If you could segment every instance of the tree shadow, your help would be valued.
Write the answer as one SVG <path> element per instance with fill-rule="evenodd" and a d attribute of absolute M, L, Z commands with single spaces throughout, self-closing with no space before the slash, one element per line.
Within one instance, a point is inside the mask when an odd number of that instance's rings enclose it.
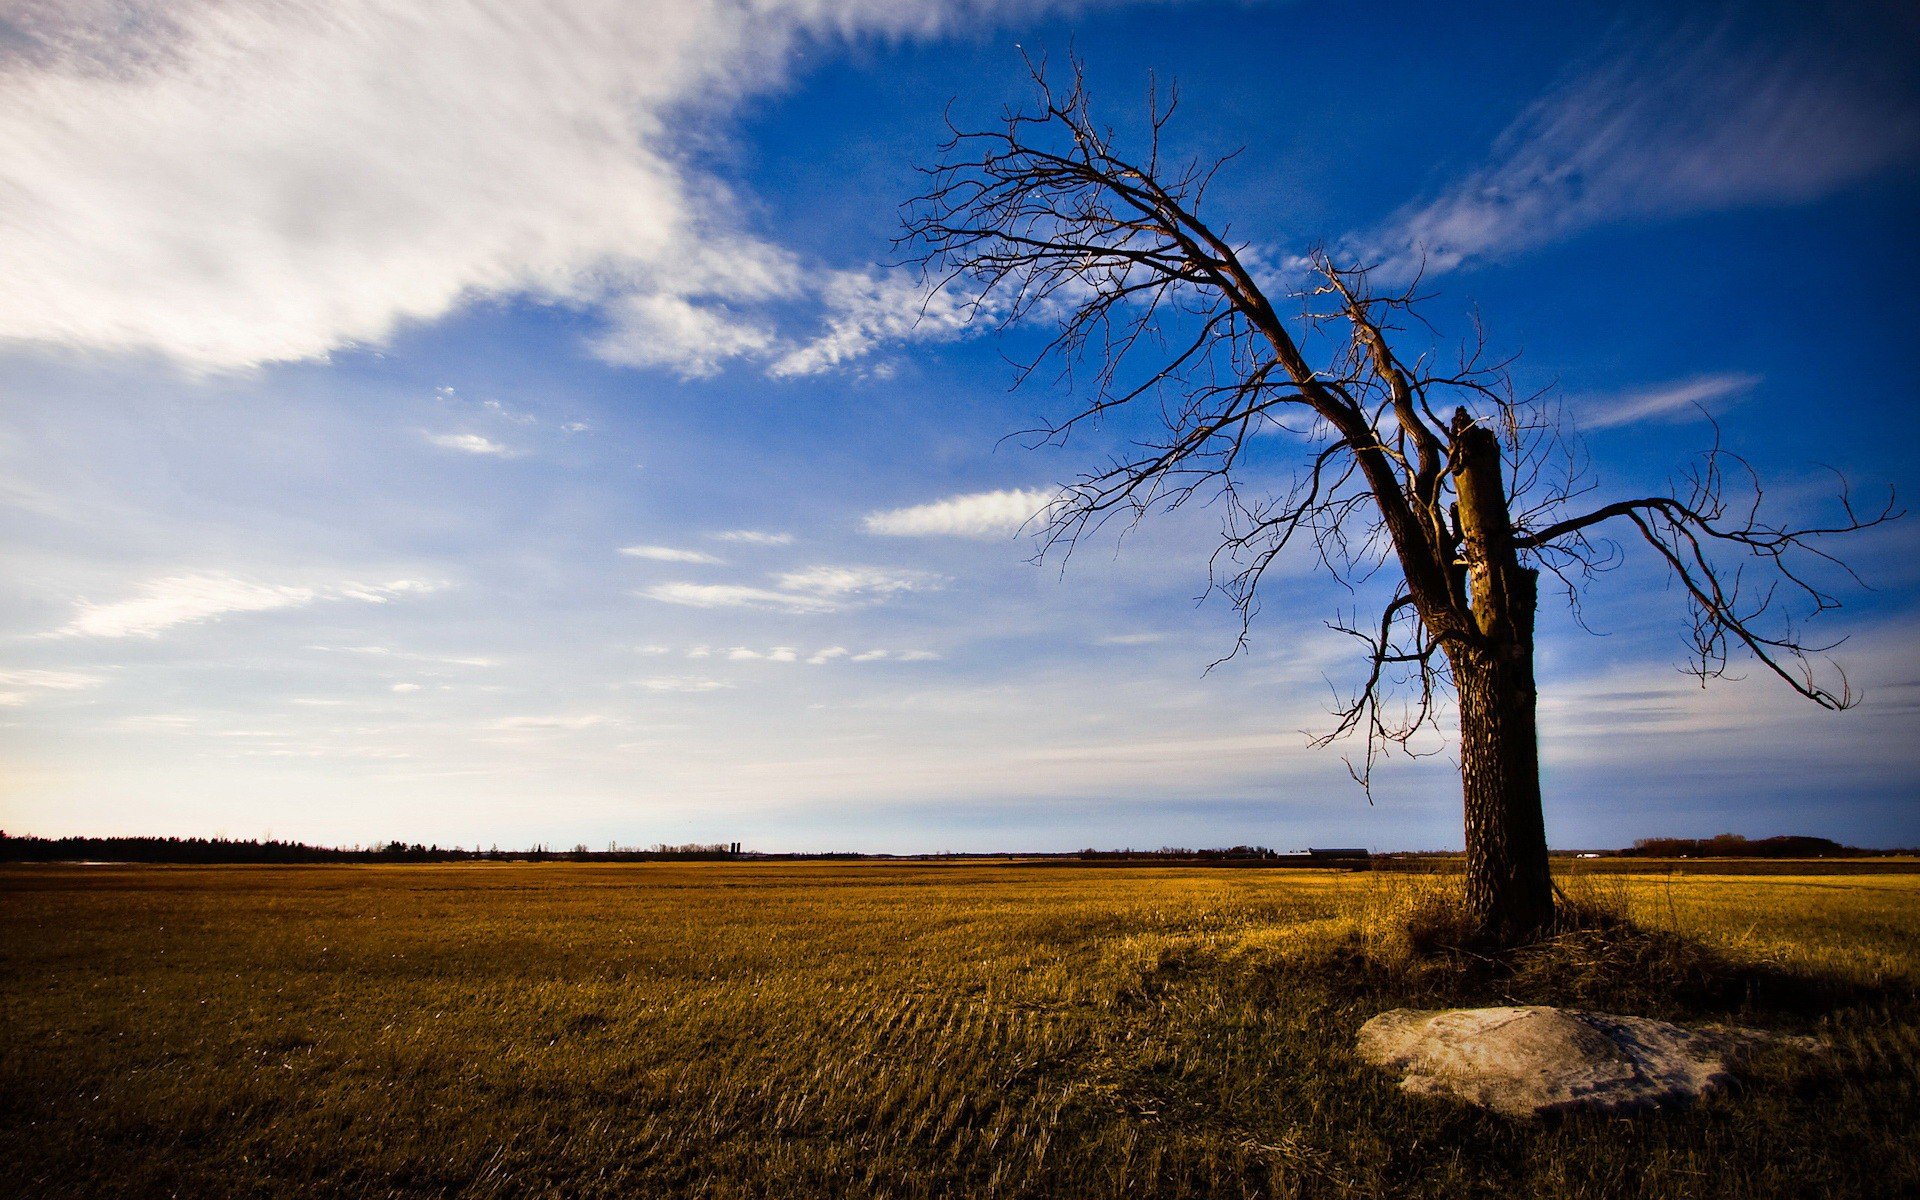
<path fill-rule="evenodd" d="M 1737 958 L 1703 939 L 1633 921 L 1617 898 L 1561 895 L 1556 929 L 1526 945 L 1492 948 L 1477 940 L 1446 886 L 1417 888 L 1394 895 L 1361 921 L 1352 935 L 1320 949 L 1311 965 L 1325 984 L 1345 997 L 1383 1007 L 1460 1007 L 1496 1004 L 1538 1004 L 1584 1008 L 1679 1021 L 1731 1021 L 1778 1029 L 1803 1028 L 1849 1009 L 1920 1009 L 1920 991 L 1910 979 L 1868 979 L 1770 961 Z"/>

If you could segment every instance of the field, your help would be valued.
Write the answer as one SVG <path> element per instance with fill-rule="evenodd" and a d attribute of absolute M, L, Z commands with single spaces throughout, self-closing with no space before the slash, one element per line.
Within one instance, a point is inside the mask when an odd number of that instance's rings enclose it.
<path fill-rule="evenodd" d="M 1920 875 L 1622 875 L 1572 884 L 1604 891 L 1645 926 L 1684 935 L 1637 950 L 1571 945 L 1516 973 L 1410 961 L 1385 934 L 1409 877 L 1300 871 L 729 864 L 0 869 L 0 1193 L 25 1196 L 903 1196 L 1893 1196 L 1920 1192 Z M 1356 1027 L 1383 1007 L 1510 1000 L 1579 1001 L 1673 1018 L 1727 1018 L 1825 1036 L 1832 1050 L 1810 1061 L 1779 1051 L 1749 1064 L 1739 1087 L 1694 1109 L 1622 1122 L 1583 1117 L 1526 1124 L 1408 1097 L 1348 1055 Z"/>

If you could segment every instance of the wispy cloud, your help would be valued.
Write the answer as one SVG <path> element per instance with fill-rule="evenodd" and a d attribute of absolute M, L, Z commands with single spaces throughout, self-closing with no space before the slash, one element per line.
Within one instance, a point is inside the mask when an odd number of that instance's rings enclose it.
<path fill-rule="evenodd" d="M 923 571 L 863 566 L 816 566 L 800 570 L 778 574 L 777 581 L 782 589 L 826 596 L 873 596 L 933 588 L 940 584 L 941 577 Z"/>
<path fill-rule="evenodd" d="M 887 661 L 906 663 L 936 661 L 942 657 L 937 652 L 923 649 L 893 650 L 876 648 L 856 653 L 842 645 L 831 645 L 809 654 L 793 646 L 775 646 L 765 649 L 744 646 L 716 649 L 706 646 L 691 647 L 685 652 L 686 657 L 699 659 L 718 658 L 729 662 L 771 664 L 790 664 L 801 663 L 818 666 L 844 660 L 856 663 Z"/>
<path fill-rule="evenodd" d="M 912 340 L 941 340 L 958 335 L 976 316 L 991 317 L 990 313 L 976 313 L 972 298 L 956 285 L 935 290 L 911 271 L 835 271 L 828 276 L 820 297 L 827 314 L 826 331 L 779 356 L 768 369 L 776 377 L 816 375 L 839 368 L 864 357 L 885 342 Z"/>
<path fill-rule="evenodd" d="M 716 540 L 749 545 L 772 546 L 787 545 L 795 541 L 792 533 L 742 529 L 717 532 L 711 535 Z"/>
<path fill-rule="evenodd" d="M 341 646 L 311 645 L 305 649 L 326 653 L 346 653 L 419 662 L 476 667 L 491 667 L 499 665 L 499 659 L 482 656 L 438 655 L 407 651 L 379 645 Z"/>
<path fill-rule="evenodd" d="M 1040 515 L 1056 500 L 1056 492 L 1028 489 L 1010 489 L 957 495 L 931 503 L 867 514 L 862 527 L 870 534 L 905 537 L 943 536 L 982 539 L 1012 537 Z"/>
<path fill-rule="evenodd" d="M 1695 377 L 1609 396 L 1577 397 L 1569 402 L 1578 414 L 1579 423 L 1586 429 L 1598 430 L 1651 421 L 1668 421 L 1686 419 L 1715 404 L 1742 396 L 1760 383 L 1759 376 L 1736 373 L 1721 373 Z"/>
<path fill-rule="evenodd" d="M 266 584 L 236 576 L 209 574 L 188 574 L 155 579 L 140 585 L 128 599 L 101 604 L 82 599 L 71 622 L 56 631 L 55 636 L 125 637 L 132 636 L 152 637 L 174 626 L 202 622 L 232 615 L 302 607 L 321 601 L 342 600 L 382 603 L 398 596 L 435 590 L 438 584 L 413 580 L 399 580 L 378 584 L 345 583 L 321 586 Z"/>
<path fill-rule="evenodd" d="M 431 445 L 468 454 L 506 458 L 519 457 L 519 451 L 481 435 L 468 433 L 428 433 L 423 436 Z"/>
<path fill-rule="evenodd" d="M 698 677 L 657 676 L 641 680 L 636 685 L 647 691 L 663 693 L 704 693 L 732 688 L 732 684 L 715 679 Z"/>
<path fill-rule="evenodd" d="M 807 613 L 834 612 L 840 605 L 825 597 L 744 585 L 677 582 L 654 585 L 638 593 L 649 600 L 695 608 L 761 608 Z"/>
<path fill-rule="evenodd" d="M 735 647 L 727 651 L 725 657 L 731 661 L 763 661 L 771 663 L 793 663 L 798 661 L 799 654 L 795 648 L 787 646 L 778 646 L 765 651 L 761 651 L 748 647 Z"/>
<path fill-rule="evenodd" d="M 516 425 L 531 425 L 537 423 L 537 418 L 532 414 L 511 409 L 498 400 L 489 399 L 482 402 L 482 408 L 497 418 Z"/>
<path fill-rule="evenodd" d="M 101 676 L 77 672 L 35 669 L 0 671 L 0 702 L 0 707 L 23 707 L 50 692 L 67 692 L 85 690 L 99 686 L 105 680 Z"/>
<path fill-rule="evenodd" d="M 0 686 L 66 691 L 89 689 L 100 685 L 104 681 L 102 676 L 78 672 L 35 669 L 0 671 Z"/>
<path fill-rule="evenodd" d="M 502 731 L 571 731 L 592 728 L 610 723 L 610 718 L 602 714 L 587 713 L 583 714 L 529 715 L 512 716 L 494 720 L 489 724 L 489 728 Z"/>
<path fill-rule="evenodd" d="M 638 367 L 665 367 L 688 379 L 712 376 L 731 359 L 766 356 L 777 347 L 777 334 L 767 325 L 704 296 L 657 294 L 624 295 L 606 306 L 610 327 L 592 343 L 598 356 L 612 363 Z M 747 293 L 748 300 L 770 299 L 795 287 L 790 283 L 742 288 L 737 277 L 721 294 Z M 757 264 L 750 274 L 772 273 L 769 264 Z M 789 265 L 776 273 L 783 278 L 797 274 Z"/>
<path fill-rule="evenodd" d="M 664 583 L 644 589 L 638 594 L 655 601 L 695 608 L 759 608 L 801 613 L 825 613 L 876 602 L 902 592 L 938 588 L 943 578 L 926 572 L 858 566 L 819 566 L 775 575 L 776 588 L 736 584 Z"/>
<path fill-rule="evenodd" d="M 715 556 L 699 551 L 656 545 L 636 545 L 620 548 L 619 553 L 626 556 L 653 561 L 689 564 L 718 564 L 724 561 Z"/>
<path fill-rule="evenodd" d="M 927 37 L 1005 9 L 1047 9 L 1051 0 L 768 0 L 750 5 L 652 0 L 523 0 L 507 9 L 473 0 L 331 0 L 324 4 L 179 3 L 41 5 L 27 18 L 35 53 L 15 58 L 0 85 L 0 197 L 1 336 L 89 350 L 156 352 L 197 369 L 247 368 L 384 340 L 405 323 L 432 320 L 478 298 L 524 294 L 602 310 L 608 321 L 598 349 L 610 360 L 704 374 L 737 357 L 783 355 L 783 371 L 820 370 L 898 332 L 899 318 L 885 311 L 891 277 L 801 271 L 794 255 L 745 231 L 723 184 L 691 165 L 681 141 L 700 136 L 689 113 L 721 114 L 742 98 L 781 87 L 796 47 L 838 37 Z M 750 306 L 803 298 L 822 289 L 835 322 L 820 342 L 795 351 Z"/>
<path fill-rule="evenodd" d="M 1490 163 L 1430 198 L 1408 205 L 1375 231 L 1349 244 L 1353 255 L 1400 279 L 1422 269 L 1431 274 L 1512 253 L 1606 222 L 1746 205 L 1806 201 L 1869 176 L 1920 152 L 1920 118 L 1858 53 L 1804 39 L 1783 50 L 1743 45 L 1728 31 L 1688 28 L 1653 43 L 1619 50 L 1531 106 L 1495 141 Z"/>
<path fill-rule="evenodd" d="M 926 650 L 893 651 L 878 648 L 852 655 L 850 661 L 854 663 L 863 663 L 884 661 L 903 662 L 917 662 L 936 661 L 941 657 L 938 653 Z"/>

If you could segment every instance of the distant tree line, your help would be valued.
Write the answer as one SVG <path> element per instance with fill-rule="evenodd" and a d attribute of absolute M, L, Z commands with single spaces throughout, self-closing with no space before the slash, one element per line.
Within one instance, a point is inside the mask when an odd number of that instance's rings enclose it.
<path fill-rule="evenodd" d="M 1822 857 L 1851 857 L 1887 853 L 1849 846 L 1821 837 L 1784 835 L 1754 840 L 1730 832 L 1704 839 L 1676 838 L 1645 838 L 1636 840 L 1631 849 L 1621 852 L 1629 855 L 1647 857 L 1809 858 Z"/>
<path fill-rule="evenodd" d="M 1280 852 L 1263 846 L 1236 845 L 1231 847 L 1216 849 L 1198 849 L 1165 847 L 1155 850 L 1122 849 L 1118 850 L 1100 850 L 1089 847 L 1078 852 L 1076 858 L 1092 861 L 1119 859 L 1217 860 L 1222 859 L 1271 859 L 1281 857 Z"/>
<path fill-rule="evenodd" d="M 739 843 L 656 844 L 650 847 L 613 847 L 596 853 L 583 844 L 560 850 L 540 843 L 526 849 L 472 848 L 391 841 L 380 845 L 341 847 L 315 846 L 293 841 L 189 837 L 78 837 L 48 838 L 10 835 L 0 830 L 0 862 L 115 862 L 181 864 L 403 863 L 483 861 L 584 861 L 719 860 L 740 857 Z"/>
<path fill-rule="evenodd" d="M 0 862 L 88 862 L 182 864 L 428 863 L 507 861 L 520 862 L 586 861 L 597 862 L 691 861 L 971 861 L 1011 859 L 1060 863 L 1215 863 L 1231 865 L 1363 865 L 1370 857 L 1365 850 L 1318 850 L 1288 854 L 1264 846 L 1238 845 L 1223 848 L 1085 849 L 1075 852 L 943 852 L 912 854 L 875 854 L 841 851 L 794 853 L 744 851 L 740 842 L 657 844 L 643 847 L 612 844 L 597 852 L 583 843 L 561 849 L 542 843 L 520 849 L 465 847 L 392 841 L 377 845 L 317 846 L 294 841 L 189 837 L 63 837 L 12 836 L 0 830 Z M 1644 838 L 1619 855 L 1654 858 L 1830 858 L 1914 854 L 1920 851 L 1865 849 L 1811 836 L 1779 836 L 1754 840 L 1732 833 L 1705 839 Z"/>

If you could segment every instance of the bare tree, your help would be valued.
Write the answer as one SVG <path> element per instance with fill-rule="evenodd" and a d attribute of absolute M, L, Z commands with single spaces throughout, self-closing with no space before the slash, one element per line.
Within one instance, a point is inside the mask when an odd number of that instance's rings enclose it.
<path fill-rule="evenodd" d="M 1490 357 L 1479 329 L 1446 360 L 1401 352 L 1422 299 L 1413 286 L 1385 295 L 1370 287 L 1368 267 L 1316 252 L 1300 263 L 1272 264 L 1200 214 L 1220 161 L 1168 162 L 1160 140 L 1175 106 L 1151 95 L 1141 156 L 1124 158 L 1110 129 L 1094 121 L 1077 65 L 1069 88 L 1057 91 L 1035 66 L 1036 104 L 980 131 L 951 127 L 926 193 L 908 203 L 905 238 L 941 287 L 964 289 L 980 318 L 1040 324 L 1054 333 L 1020 379 L 1051 363 L 1077 407 L 1036 433 L 1061 442 L 1082 426 L 1145 409 L 1157 431 L 1069 485 L 1047 515 L 1046 547 L 1068 549 L 1095 526 L 1196 502 L 1221 504 L 1226 519 L 1212 581 L 1251 621 L 1269 565 L 1296 546 L 1344 581 L 1391 580 L 1382 610 L 1332 623 L 1362 644 L 1366 668 L 1322 743 L 1357 734 L 1365 748 L 1351 768 L 1364 785 L 1382 752 L 1405 748 L 1449 706 L 1457 709 L 1470 919 L 1488 942 L 1512 945 L 1553 926 L 1556 914 L 1542 814 L 1535 717 L 1534 639 L 1539 573 L 1549 571 L 1577 606 L 1581 583 L 1620 554 L 1601 529 L 1616 525 L 1653 549 L 1688 600 L 1697 674 L 1717 677 L 1740 648 L 1812 702 L 1838 710 L 1855 702 L 1842 674 L 1827 680 L 1795 617 L 1836 607 L 1808 568 L 1835 564 L 1820 540 L 1894 518 L 1893 505 L 1861 515 L 1841 492 L 1842 516 L 1822 528 L 1796 528 L 1762 520 L 1758 480 L 1740 459 L 1715 445 L 1677 492 L 1571 511 L 1594 487 L 1542 395 L 1516 396 L 1505 361 Z M 1248 464 L 1278 434 L 1305 448 L 1287 487 Z M 1284 319 L 1268 289 L 1275 276 L 1298 279 L 1299 314 Z"/>

